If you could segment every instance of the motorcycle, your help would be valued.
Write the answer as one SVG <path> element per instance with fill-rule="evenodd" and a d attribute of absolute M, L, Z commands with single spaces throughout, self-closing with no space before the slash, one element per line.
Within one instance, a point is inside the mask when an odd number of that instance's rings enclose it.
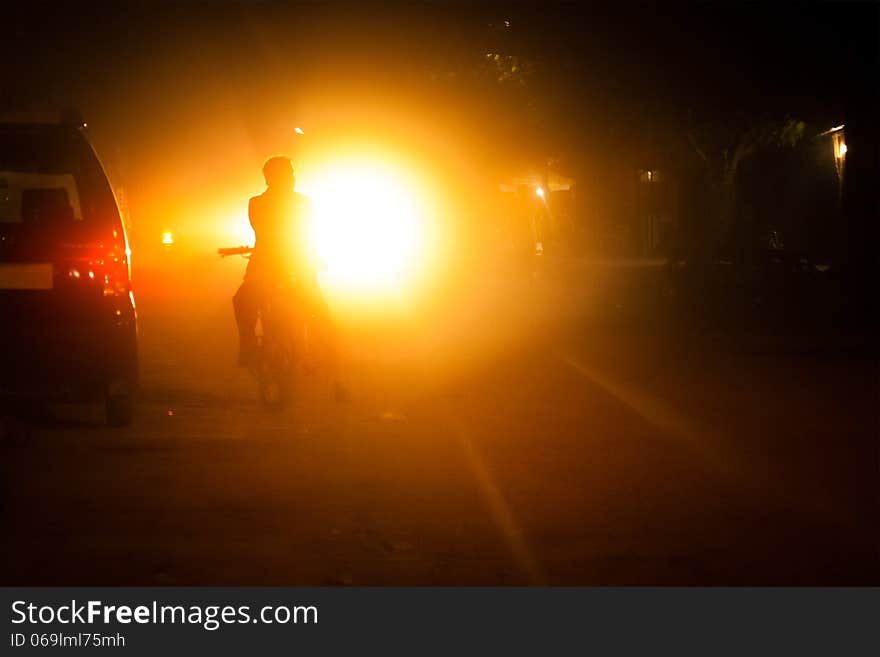
<path fill-rule="evenodd" d="M 290 405 L 298 364 L 308 371 L 314 370 L 311 345 L 310 314 L 303 311 L 303 304 L 295 276 L 290 275 L 286 280 L 274 283 L 260 303 L 256 330 L 257 344 L 257 355 L 251 371 L 257 382 L 261 402 L 271 410 L 282 410 Z M 254 248 L 246 246 L 218 249 L 218 253 L 222 258 L 238 254 L 249 259 Z"/>

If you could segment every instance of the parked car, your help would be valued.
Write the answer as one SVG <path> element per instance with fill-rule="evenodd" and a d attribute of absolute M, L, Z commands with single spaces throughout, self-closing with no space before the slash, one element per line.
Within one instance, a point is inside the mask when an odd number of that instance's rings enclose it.
<path fill-rule="evenodd" d="M 86 135 L 85 124 L 75 117 L 0 117 L 0 341 L 0 396 L 6 402 L 24 398 L 42 401 L 104 401 L 107 422 L 115 427 L 131 423 L 138 372 L 136 311 L 130 276 L 130 253 L 117 202 L 101 164 Z"/>

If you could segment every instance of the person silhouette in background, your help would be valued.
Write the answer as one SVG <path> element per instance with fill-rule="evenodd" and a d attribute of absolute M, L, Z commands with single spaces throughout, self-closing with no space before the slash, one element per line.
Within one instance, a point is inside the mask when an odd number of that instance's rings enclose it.
<path fill-rule="evenodd" d="M 232 300 L 239 334 L 239 366 L 252 368 L 256 365 L 257 353 L 256 323 L 261 304 L 277 285 L 292 277 L 296 282 L 298 300 L 306 306 L 302 310 L 310 314 L 316 321 L 330 356 L 337 396 L 343 395 L 338 376 L 337 346 L 330 312 L 318 283 L 318 267 L 311 256 L 308 244 L 312 207 L 310 199 L 295 191 L 295 175 L 291 160 L 285 156 L 274 156 L 267 160 L 262 169 L 267 188 L 263 193 L 250 199 L 248 209 L 249 220 L 255 234 L 254 248 L 242 283 Z"/>

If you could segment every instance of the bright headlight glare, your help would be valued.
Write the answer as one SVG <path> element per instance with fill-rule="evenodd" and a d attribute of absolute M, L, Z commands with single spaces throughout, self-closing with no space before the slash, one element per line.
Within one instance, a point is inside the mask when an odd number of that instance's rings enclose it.
<path fill-rule="evenodd" d="M 314 204 L 314 220 L 311 241 L 318 260 L 326 266 L 321 279 L 329 287 L 339 291 L 357 292 L 361 295 L 375 293 L 398 292 L 409 284 L 415 271 L 424 259 L 426 244 L 425 235 L 426 211 L 418 202 L 413 189 L 405 178 L 388 171 L 365 165 L 353 165 L 319 172 L 306 192 L 311 196 Z"/>

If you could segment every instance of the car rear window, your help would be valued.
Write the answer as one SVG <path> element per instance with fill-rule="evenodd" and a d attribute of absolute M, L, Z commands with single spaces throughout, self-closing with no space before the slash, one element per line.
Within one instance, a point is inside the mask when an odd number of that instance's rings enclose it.
<path fill-rule="evenodd" d="M 75 178 L 72 174 L 53 174 L 0 170 L 0 223 L 22 223 L 49 219 L 78 221 L 82 221 L 82 210 Z"/>
<path fill-rule="evenodd" d="M 77 132 L 62 128 L 26 129 L 17 126 L 11 129 L 0 127 L 0 223 L 81 222 L 91 224 L 104 223 L 119 224 L 118 207 L 102 168 L 87 141 Z"/>

